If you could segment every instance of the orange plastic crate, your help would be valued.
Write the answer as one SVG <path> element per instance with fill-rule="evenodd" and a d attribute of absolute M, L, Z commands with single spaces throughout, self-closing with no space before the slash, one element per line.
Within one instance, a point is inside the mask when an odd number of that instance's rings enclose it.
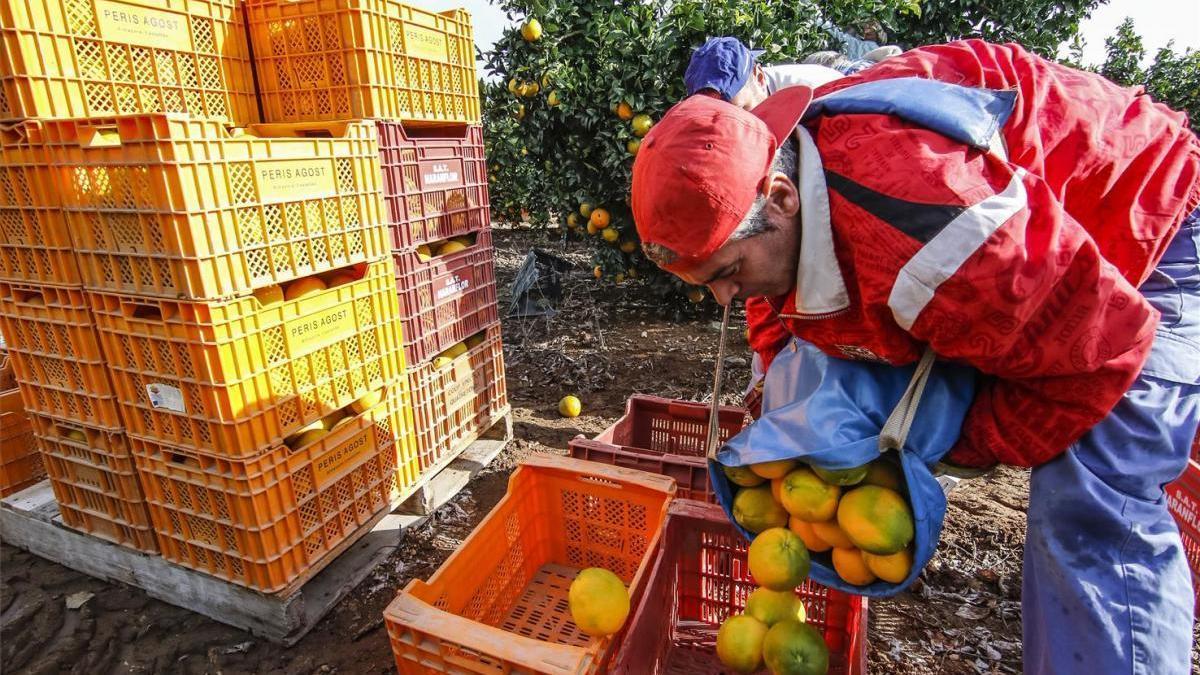
<path fill-rule="evenodd" d="M 429 362 L 409 369 L 407 376 L 412 399 L 421 471 L 437 467 L 450 460 L 510 410 L 507 395 L 503 349 L 500 324 L 496 323 L 468 340 L 469 351 L 440 368 Z"/>
<path fill-rule="evenodd" d="M 0 283 L 0 326 L 10 348 L 27 352 L 57 356 L 86 361 L 99 361 L 104 360 L 86 292 L 80 288 L 55 286 L 27 283 Z"/>
<path fill-rule="evenodd" d="M 23 407 L 19 391 L 14 388 L 0 393 L 0 498 L 23 489 L 45 478 L 45 470 L 29 418 Z"/>
<path fill-rule="evenodd" d="M 674 482 L 665 477 L 561 457 L 540 455 L 530 458 L 511 475 L 506 495 L 428 581 L 413 580 L 388 606 L 384 614 L 398 669 L 401 673 L 477 673 L 542 672 L 582 674 L 604 672 L 614 644 L 620 644 L 621 635 L 593 639 L 580 632 L 571 619 L 567 604 L 567 588 L 580 569 L 594 566 L 609 569 L 625 582 L 636 604 L 646 580 L 668 505 L 675 491 Z"/>
<path fill-rule="evenodd" d="M 729 671 L 718 660 L 715 649 L 717 629 L 728 616 L 743 612 L 748 595 L 757 587 L 749 572 L 746 557 L 748 543 L 735 530 L 719 506 L 681 499 L 672 502 L 658 551 L 642 597 L 630 616 L 626 637 L 614 659 L 610 672 L 631 675 L 654 673 L 689 675 L 716 675 Z M 809 580 L 795 590 L 805 606 L 808 623 L 822 634 L 830 652 L 830 675 L 861 675 L 867 673 L 867 599 L 823 587 Z"/>
<path fill-rule="evenodd" d="M 362 118 L 394 119 L 407 122 L 438 122 L 479 123 L 480 102 L 470 15 L 462 8 L 434 13 L 394 0 L 249 0 L 246 5 L 264 119 L 272 121 L 299 121 Z"/>
<path fill-rule="evenodd" d="M 394 249 L 406 249 L 431 242 L 477 232 L 490 226 L 488 183 L 482 125 L 453 125 L 430 127 L 413 127 L 390 121 L 377 121 L 386 210 Z"/>
<path fill-rule="evenodd" d="M 98 428 L 35 414 L 32 418 L 36 435 L 40 444 L 47 473 L 64 523 L 73 528 L 128 547 L 151 553 L 158 552 L 148 511 L 129 449 L 128 440 L 122 430 Z"/>
<path fill-rule="evenodd" d="M 1174 517 L 1179 527 L 1185 555 L 1192 574 L 1197 615 L 1200 615 L 1200 462 L 1192 460 L 1179 479 L 1166 486 L 1168 508 Z"/>
<path fill-rule="evenodd" d="M 122 427 L 122 422 L 116 398 L 91 320 L 83 289 L 27 284 L 0 283 L 0 328 L 7 335 L 11 364 L 29 410 L 63 419 L 110 428 Z"/>
<path fill-rule="evenodd" d="M 396 284 L 403 321 L 403 336 L 407 363 L 423 362 L 499 320 L 491 231 L 485 230 L 467 238 L 474 240 L 465 250 L 422 260 L 414 248 L 394 253 L 397 277 Z"/>
<path fill-rule="evenodd" d="M 230 458 L 253 457 L 312 422 L 401 377 L 404 371 L 397 306 L 389 259 L 352 268 L 359 280 L 329 288 L 306 298 L 265 304 L 254 296 L 224 301 L 186 302 L 97 293 L 90 295 L 112 377 L 130 432 L 143 438 Z"/>
<path fill-rule="evenodd" d="M 47 160 L 42 125 L 35 120 L 0 129 L 0 280 L 67 285 L 78 285 L 81 281 L 57 186 L 51 175 L 51 168 Z"/>
<path fill-rule="evenodd" d="M 262 592 L 276 592 L 329 560 L 329 553 L 360 531 L 362 525 L 406 496 L 419 474 L 403 387 L 392 387 L 384 401 L 313 443 L 294 450 L 282 444 L 251 460 L 218 459 L 191 450 L 134 438 L 132 442 L 164 558 Z"/>
<path fill-rule="evenodd" d="M 51 160 L 55 163 L 84 285 L 89 289 L 177 299 L 219 299 L 378 258 L 390 251 L 382 213 L 381 182 L 375 126 L 365 122 L 310 124 L 260 124 L 238 129 L 176 115 L 140 115 L 105 119 L 49 122 L 45 125 Z"/>
<path fill-rule="evenodd" d="M 240 9 L 233 0 L 23 0 L 0 3 L 0 120 L 28 118 L 77 118 L 148 112 L 181 112 L 238 125 L 258 120 L 251 63 Z"/>

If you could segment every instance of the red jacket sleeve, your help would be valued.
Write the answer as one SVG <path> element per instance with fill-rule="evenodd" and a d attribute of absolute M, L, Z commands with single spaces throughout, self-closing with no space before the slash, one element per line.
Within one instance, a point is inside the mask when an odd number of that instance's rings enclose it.
<path fill-rule="evenodd" d="M 780 351 L 792 336 L 768 301 L 761 297 L 753 297 L 746 300 L 745 309 L 748 328 L 748 341 L 752 350 L 760 356 L 764 371 L 768 368 L 775 355 Z"/>
<path fill-rule="evenodd" d="M 1148 355 L 1158 314 L 1112 264 L 1106 262 L 1092 238 L 1065 210 L 1043 180 L 997 156 L 963 146 L 937 134 L 883 118 L 873 134 L 853 149 L 853 159 L 833 157 L 834 164 L 854 175 L 845 177 L 881 206 L 858 227 L 875 228 L 905 229 L 916 245 L 896 254 L 893 282 L 878 285 L 873 298 L 864 293 L 863 303 L 885 303 L 896 323 L 916 339 L 930 345 L 940 357 L 968 363 L 985 374 L 950 459 L 968 465 L 1008 464 L 1033 466 L 1054 458 L 1106 415 L 1128 389 Z M 921 214 L 899 225 L 878 214 L 888 210 Z"/>

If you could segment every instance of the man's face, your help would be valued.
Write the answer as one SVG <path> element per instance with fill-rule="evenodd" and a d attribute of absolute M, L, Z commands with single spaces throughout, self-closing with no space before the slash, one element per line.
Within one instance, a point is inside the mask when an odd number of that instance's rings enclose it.
<path fill-rule="evenodd" d="M 765 74 L 760 66 L 756 64 L 750 76 L 745 84 L 734 97 L 730 99 L 730 103 L 746 110 L 751 110 L 768 97 L 768 93 L 766 87 Z"/>
<path fill-rule="evenodd" d="M 716 253 L 701 263 L 677 274 L 682 279 L 690 284 L 707 286 L 720 304 L 727 305 L 733 300 L 761 296 L 773 297 L 786 294 L 794 287 L 799 256 L 798 194 L 790 180 L 778 173 L 773 176 L 771 192 L 763 211 L 769 225 L 766 231 L 745 239 L 726 242 Z"/>

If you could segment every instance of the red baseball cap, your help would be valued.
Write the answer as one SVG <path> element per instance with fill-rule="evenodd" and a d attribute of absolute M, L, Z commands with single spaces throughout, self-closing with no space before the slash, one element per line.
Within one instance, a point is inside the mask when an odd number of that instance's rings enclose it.
<path fill-rule="evenodd" d="M 633 167 L 631 207 L 641 242 L 669 248 L 676 256 L 665 268 L 679 272 L 707 259 L 724 244 L 749 212 L 767 177 L 777 148 L 795 128 L 812 99 L 812 90 L 804 85 L 781 89 L 750 112 L 711 96 L 694 95 L 673 106 L 644 138 Z"/>

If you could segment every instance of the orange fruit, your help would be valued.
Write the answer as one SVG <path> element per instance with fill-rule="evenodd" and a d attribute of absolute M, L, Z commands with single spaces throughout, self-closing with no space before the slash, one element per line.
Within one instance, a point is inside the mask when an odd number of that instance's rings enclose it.
<path fill-rule="evenodd" d="M 327 288 L 326 284 L 318 277 L 313 276 L 296 280 L 288 284 L 285 290 L 284 296 L 285 300 L 290 301 L 312 296 L 319 293 Z"/>
<path fill-rule="evenodd" d="M 836 520 L 811 522 L 812 531 L 821 539 L 838 548 L 852 548 L 854 544 L 838 525 Z"/>
<path fill-rule="evenodd" d="M 913 556 L 911 549 L 907 548 L 896 553 L 888 555 L 878 555 L 864 552 L 863 555 L 868 568 L 879 578 L 891 583 L 901 583 L 907 578 L 911 571 L 914 563 Z"/>
<path fill-rule="evenodd" d="M 633 241 L 625 241 L 620 244 L 620 250 L 625 253 L 630 254 L 634 253 L 637 249 L 637 244 Z"/>
<path fill-rule="evenodd" d="M 840 488 L 825 483 L 808 468 L 798 468 L 785 475 L 780 491 L 782 505 L 790 514 L 808 522 L 826 521 L 834 518 L 837 513 L 840 493 Z"/>
<path fill-rule="evenodd" d="M 609 243 L 614 243 L 618 241 L 620 234 L 615 228 L 603 228 L 601 235 L 604 240 Z"/>
<path fill-rule="evenodd" d="M 761 587 L 756 589 L 748 596 L 745 608 L 745 614 L 754 617 L 769 627 L 781 621 L 790 620 L 805 621 L 806 611 L 800 598 L 795 595 L 794 591 L 775 591 Z"/>
<path fill-rule="evenodd" d="M 521 34 L 524 40 L 528 42 L 536 42 L 542 36 L 543 30 L 539 21 L 535 18 L 527 21 L 521 28 Z"/>
<path fill-rule="evenodd" d="M 773 675 L 824 675 L 829 669 L 829 650 L 820 632 L 811 626 L 796 620 L 788 620 L 777 623 L 770 628 L 763 640 L 763 660 Z"/>
<path fill-rule="evenodd" d="M 580 630 L 593 637 L 600 637 L 614 634 L 622 628 L 629 613 L 631 604 L 628 591 L 621 579 L 607 569 L 592 567 L 580 571 L 570 586 L 568 592 L 568 602 L 573 621 Z"/>
<path fill-rule="evenodd" d="M 771 488 L 772 494 L 776 502 L 782 503 L 781 498 L 781 491 L 783 482 L 782 478 L 771 479 Z"/>
<path fill-rule="evenodd" d="M 770 479 L 782 478 L 788 474 L 795 466 L 797 462 L 791 459 L 785 459 L 758 463 L 750 465 L 750 469 L 757 474 L 765 478 Z"/>
<path fill-rule="evenodd" d="M 914 522 L 909 506 L 902 496 L 894 490 L 872 485 L 858 486 L 846 493 L 837 507 L 837 523 L 856 546 L 867 552 L 884 555 L 896 553 L 907 547 L 914 537 Z"/>
<path fill-rule="evenodd" d="M 635 156 L 639 153 L 641 143 L 640 139 L 634 139 L 627 142 L 626 145 L 627 152 L 631 155 Z"/>
<path fill-rule="evenodd" d="M 754 673 L 762 667 L 762 644 L 769 628 L 760 621 L 751 616 L 740 614 L 731 616 L 722 623 L 718 631 L 716 642 L 716 650 L 718 658 L 725 667 L 739 673 Z"/>
<path fill-rule="evenodd" d="M 868 567 L 861 550 L 854 548 L 833 548 L 832 560 L 835 570 L 842 579 L 848 583 L 861 586 L 870 584 L 876 580 L 876 576 Z"/>
<path fill-rule="evenodd" d="M 903 491 L 904 481 L 902 472 L 899 466 L 890 460 L 881 458 L 870 463 L 867 467 L 867 473 L 860 484 L 867 485 L 874 485 L 890 489 L 899 492 Z"/>
<path fill-rule="evenodd" d="M 589 217 L 589 223 L 594 225 L 598 229 L 604 229 L 609 225 L 610 221 L 609 213 L 604 208 L 595 208 Z"/>
<path fill-rule="evenodd" d="M 804 582 L 808 575 L 810 566 L 809 552 L 800 536 L 785 527 L 772 527 L 758 534 L 751 543 L 747 552 L 747 561 L 752 576 L 758 585 L 774 591 L 791 591 Z"/>
<path fill-rule="evenodd" d="M 634 117 L 634 112 L 630 104 L 622 100 L 616 107 L 616 115 L 622 120 L 628 121 Z"/>
<path fill-rule="evenodd" d="M 643 114 L 639 114 L 633 118 L 630 124 L 633 134 L 639 138 L 644 136 L 650 130 L 654 123 L 653 119 L 649 115 Z"/>
<path fill-rule="evenodd" d="M 739 486 L 744 487 L 753 487 L 763 483 L 764 479 L 743 466 L 722 466 L 723 472 L 730 481 Z"/>
<path fill-rule="evenodd" d="M 594 267 L 593 272 L 594 277 L 598 280 L 602 278 L 602 268 L 598 265 Z"/>
<path fill-rule="evenodd" d="M 862 481 L 868 473 L 868 465 L 861 466 L 848 469 L 825 469 L 815 466 L 811 467 L 814 472 L 823 480 L 829 484 L 841 486 L 847 486 L 856 484 Z"/>
<path fill-rule="evenodd" d="M 819 537 L 812 528 L 812 524 L 792 516 L 789 519 L 788 527 L 802 539 L 810 552 L 824 552 L 831 549 L 832 545 Z"/>
<path fill-rule="evenodd" d="M 780 528 L 786 526 L 788 521 L 788 513 L 771 497 L 769 488 L 765 486 L 758 486 L 740 489 L 734 498 L 732 511 L 736 522 L 750 532 L 757 533 L 773 528 Z"/>

